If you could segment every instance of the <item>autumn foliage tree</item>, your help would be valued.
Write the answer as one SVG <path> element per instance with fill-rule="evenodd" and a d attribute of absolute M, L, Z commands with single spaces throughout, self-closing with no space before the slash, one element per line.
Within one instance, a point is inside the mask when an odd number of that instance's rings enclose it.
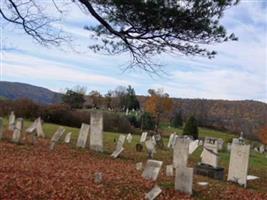
<path fill-rule="evenodd" d="M 259 138 L 262 143 L 266 145 L 267 145 L 267 125 L 266 125 L 262 128 L 261 129 L 259 133 Z"/>
<path fill-rule="evenodd" d="M 101 93 L 95 90 L 92 90 L 89 94 L 89 95 L 91 98 L 93 107 L 96 108 L 100 107 L 101 103 L 102 105 L 102 100 L 103 98 L 101 94 L 99 94 Z"/>
<path fill-rule="evenodd" d="M 150 95 L 146 101 L 145 104 L 145 111 L 150 113 L 155 119 L 156 123 L 156 129 L 158 129 L 159 125 L 160 122 L 163 114 L 171 110 L 172 106 L 173 103 L 171 97 L 170 99 L 169 94 L 165 93 L 164 92 L 162 89 L 155 90 L 153 89 L 149 89 L 148 92 Z"/>

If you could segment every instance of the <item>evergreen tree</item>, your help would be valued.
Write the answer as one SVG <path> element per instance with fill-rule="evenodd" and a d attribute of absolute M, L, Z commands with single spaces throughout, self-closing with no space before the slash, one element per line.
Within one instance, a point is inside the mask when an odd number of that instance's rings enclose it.
<path fill-rule="evenodd" d="M 194 139 L 198 139 L 198 123 L 196 119 L 195 120 L 194 116 L 191 116 L 187 121 L 183 130 L 183 135 L 186 135 L 193 136 Z"/>
<path fill-rule="evenodd" d="M 72 108 L 82 108 L 83 106 L 84 101 L 85 103 L 84 94 L 77 92 L 68 89 L 66 93 L 66 94 L 63 95 L 62 99 L 63 103 L 67 104 L 68 105 Z"/>
<path fill-rule="evenodd" d="M 134 109 L 137 110 L 140 108 L 139 102 L 136 96 L 134 88 L 133 88 L 129 85 L 127 89 L 126 100 L 126 108 L 128 108 L 130 110 Z"/>
<path fill-rule="evenodd" d="M 171 126 L 175 128 L 177 128 L 182 127 L 183 123 L 182 116 L 181 118 L 181 113 L 180 112 L 176 112 L 174 116 L 171 121 Z"/>

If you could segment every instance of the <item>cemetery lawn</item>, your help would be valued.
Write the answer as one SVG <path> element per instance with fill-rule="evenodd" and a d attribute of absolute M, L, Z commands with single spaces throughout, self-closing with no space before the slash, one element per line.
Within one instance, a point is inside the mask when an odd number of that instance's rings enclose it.
<path fill-rule="evenodd" d="M 0 199 L 90 199 L 94 200 L 103 199 L 137 199 L 144 199 L 144 194 L 154 187 L 154 182 L 144 180 L 141 176 L 142 172 L 135 169 L 135 164 L 138 162 L 145 164 L 147 157 L 145 150 L 142 152 L 135 152 L 135 144 L 139 142 L 140 136 L 134 135 L 131 145 L 125 142 L 125 149 L 118 159 L 113 159 L 109 156 L 115 148 L 114 138 L 118 138 L 119 133 L 104 132 L 104 146 L 105 150 L 103 154 L 93 152 L 87 149 L 77 149 L 75 146 L 79 131 L 79 129 L 70 127 L 63 127 L 66 129 L 65 133 L 72 131 L 71 145 L 63 144 L 63 137 L 60 144 L 56 145 L 54 151 L 49 151 L 49 140 L 58 127 L 58 125 L 45 123 L 43 127 L 46 134 L 46 139 L 40 139 L 34 146 L 24 141 L 24 144 L 16 145 L 9 142 L 12 133 L 7 131 L 3 134 L 8 137 L 0 141 Z M 225 180 L 223 181 L 214 180 L 203 176 L 194 175 L 193 196 L 189 197 L 190 196 L 174 191 L 174 177 L 166 177 L 165 173 L 166 165 L 171 164 L 172 160 L 172 153 L 169 149 L 157 150 L 154 159 L 164 161 L 157 183 L 164 190 L 158 199 L 164 199 L 168 200 L 177 199 L 240 199 L 267 199 L 267 159 L 265 155 L 252 151 L 250 155 L 249 175 L 254 175 L 260 177 L 260 179 L 249 181 L 247 189 L 225 181 L 229 164 L 229 153 L 224 149 L 220 154 L 220 165 L 225 167 Z M 226 144 L 235 136 L 228 133 L 208 129 L 200 128 L 200 137 L 209 136 L 223 138 Z M 194 167 L 200 160 L 200 155 L 203 147 L 199 147 L 189 158 L 189 166 Z M 165 132 L 164 143 L 167 144 L 169 134 L 174 131 L 181 135 L 182 130 L 170 128 L 166 125 L 162 125 L 161 129 Z M 94 172 L 103 172 L 103 182 L 100 184 L 94 184 Z M 202 181 L 208 182 L 209 186 L 200 186 L 196 183 Z M 29 127 L 32 122 L 26 120 L 23 127 Z M 6 119 L 3 124 L 7 127 Z"/>

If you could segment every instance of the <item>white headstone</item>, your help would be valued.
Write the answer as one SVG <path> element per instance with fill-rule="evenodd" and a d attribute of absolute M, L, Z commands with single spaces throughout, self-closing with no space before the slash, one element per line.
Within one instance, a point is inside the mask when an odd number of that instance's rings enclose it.
<path fill-rule="evenodd" d="M 43 137 L 44 139 L 45 135 L 45 134 L 43 130 L 42 123 L 42 119 L 39 117 L 37 120 L 36 128 L 37 136 L 39 137 Z"/>
<path fill-rule="evenodd" d="M 152 160 L 147 160 L 147 162 L 144 170 L 142 174 L 142 177 L 146 178 L 144 179 L 155 181 L 157 178 L 160 171 L 161 167 L 163 163 L 162 161 Z"/>
<path fill-rule="evenodd" d="M 62 127 L 59 127 L 52 137 L 51 139 L 50 150 L 53 150 L 55 146 L 55 145 L 60 139 L 63 135 L 65 131 L 66 130 Z"/>
<path fill-rule="evenodd" d="M 220 138 L 216 141 L 218 141 L 218 149 L 220 152 L 223 148 L 224 142 L 224 140 Z"/>
<path fill-rule="evenodd" d="M 174 147 L 173 156 L 173 164 L 174 168 L 175 168 L 179 166 L 187 166 L 188 157 L 189 149 L 189 144 L 190 140 L 187 139 L 182 137 L 177 137 L 176 142 Z"/>
<path fill-rule="evenodd" d="M 148 151 L 150 151 L 154 153 L 155 153 L 155 144 L 152 138 L 150 139 L 146 141 L 145 140 L 145 145 Z"/>
<path fill-rule="evenodd" d="M 17 143 L 21 142 L 20 141 L 21 136 L 21 132 L 23 128 L 23 118 L 18 118 L 16 122 L 15 128 L 12 129 L 14 129 L 12 137 L 12 142 Z"/>
<path fill-rule="evenodd" d="M 227 179 L 228 181 L 237 182 L 237 183 L 246 187 L 247 183 L 247 176 L 249 160 L 250 150 L 250 145 L 232 143 L 230 158 L 230 161 L 228 173 L 228 177 Z"/>
<path fill-rule="evenodd" d="M 174 133 L 170 135 L 167 146 L 168 148 L 172 148 L 174 146 L 172 146 L 174 142 L 172 141 L 176 139 L 175 136 L 177 135 Z"/>
<path fill-rule="evenodd" d="M 86 147 L 86 143 L 87 141 L 90 128 L 91 127 L 87 124 L 84 124 L 84 122 L 81 126 L 79 133 L 79 136 L 78 137 L 76 146 L 79 147 L 84 148 Z"/>
<path fill-rule="evenodd" d="M 262 143 L 262 145 L 260 145 L 259 150 L 260 153 L 264 153 L 265 151 L 265 147 Z"/>
<path fill-rule="evenodd" d="M 138 170 L 139 171 L 143 169 L 143 163 L 142 162 L 138 162 L 137 164 L 136 162 L 136 170 Z"/>
<path fill-rule="evenodd" d="M 111 155 L 111 157 L 116 158 L 119 156 L 124 149 L 123 147 L 119 147 L 121 148 L 116 148 L 115 150 Z"/>
<path fill-rule="evenodd" d="M 68 144 L 69 142 L 70 144 L 72 132 L 68 132 L 70 133 L 67 133 L 65 137 L 64 142 Z"/>
<path fill-rule="evenodd" d="M 231 150 L 231 143 L 227 143 L 227 151 L 230 152 Z"/>
<path fill-rule="evenodd" d="M 160 186 L 155 185 L 157 186 L 154 186 L 152 190 L 148 193 L 145 194 L 145 199 L 152 200 L 156 199 L 160 194 L 162 191 L 159 187 Z"/>
<path fill-rule="evenodd" d="M 131 133 L 129 133 L 126 138 L 127 142 L 130 143 L 132 142 L 133 136 L 132 137 Z"/>
<path fill-rule="evenodd" d="M 13 131 L 15 127 L 16 122 L 16 118 L 14 113 L 13 110 L 9 116 L 9 123 L 8 130 Z"/>
<path fill-rule="evenodd" d="M 199 146 L 199 141 L 197 140 L 193 141 L 190 141 L 189 146 L 189 154 L 192 154 Z"/>
<path fill-rule="evenodd" d="M 191 195 L 192 193 L 193 175 L 193 168 L 189 168 L 181 166 L 179 167 L 177 167 L 175 171 L 176 171 L 175 178 L 175 190 L 181 192 L 186 193 Z"/>
<path fill-rule="evenodd" d="M 90 123 L 90 149 L 99 152 L 103 152 L 103 116 L 102 112 L 91 112 Z"/>
<path fill-rule="evenodd" d="M 147 132 L 143 132 L 140 139 L 140 143 L 144 143 L 146 140 L 147 135 L 148 133 Z"/>
<path fill-rule="evenodd" d="M 35 120 L 31 125 L 31 126 L 26 129 L 25 132 L 27 133 L 31 133 L 31 134 L 36 130 L 37 124 L 37 120 Z"/>
<path fill-rule="evenodd" d="M 4 118 L 0 117 L 0 141 L 2 139 L 3 135 L 3 119 Z"/>
<path fill-rule="evenodd" d="M 126 136 L 122 134 L 121 133 L 117 142 L 116 149 L 121 149 L 119 148 L 123 147 L 124 144 L 126 139 Z"/>
<path fill-rule="evenodd" d="M 205 139 L 203 151 L 201 155 L 201 163 L 204 164 L 209 165 L 215 168 L 219 167 L 218 166 L 218 143 L 217 139 L 208 137 L 206 138 Z"/>
<path fill-rule="evenodd" d="M 173 176 L 173 165 L 167 165 L 166 168 L 166 176 Z"/>

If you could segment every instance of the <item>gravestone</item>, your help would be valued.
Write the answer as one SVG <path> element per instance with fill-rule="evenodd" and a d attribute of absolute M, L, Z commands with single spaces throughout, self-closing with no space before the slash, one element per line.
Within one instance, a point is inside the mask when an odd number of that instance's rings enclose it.
<path fill-rule="evenodd" d="M 160 194 L 162 191 L 160 187 L 156 185 L 157 186 L 154 186 L 152 190 L 148 193 L 145 194 L 145 199 L 152 200 L 156 199 Z"/>
<path fill-rule="evenodd" d="M 13 110 L 9 116 L 9 123 L 8 130 L 10 131 L 14 131 L 15 126 L 16 122 L 16 118 L 14 113 Z"/>
<path fill-rule="evenodd" d="M 227 180 L 230 181 L 238 183 L 238 184 L 243 186 L 246 187 L 247 183 L 247 176 L 249 160 L 250 150 L 250 145 L 243 144 L 233 143 L 231 148 L 230 161 Z"/>
<path fill-rule="evenodd" d="M 111 157 L 116 158 L 119 156 L 124 149 L 122 146 L 120 147 L 115 149 L 115 150 L 111 155 Z"/>
<path fill-rule="evenodd" d="M 192 154 L 199 146 L 199 141 L 197 140 L 193 140 L 195 141 L 190 141 L 189 146 L 189 154 Z"/>
<path fill-rule="evenodd" d="M 102 112 L 91 112 L 90 121 L 90 149 L 95 151 L 98 152 L 103 152 L 103 116 Z"/>
<path fill-rule="evenodd" d="M 147 135 L 148 133 L 147 132 L 143 132 L 140 139 L 140 143 L 144 143 L 146 140 Z"/>
<path fill-rule="evenodd" d="M 259 152 L 263 154 L 265 151 L 265 146 L 264 145 L 260 145 L 259 150 Z"/>
<path fill-rule="evenodd" d="M 199 140 L 199 146 L 202 146 L 203 144 L 203 140 Z"/>
<path fill-rule="evenodd" d="M 0 117 L 0 141 L 3 137 L 3 119 L 4 118 Z"/>
<path fill-rule="evenodd" d="M 118 141 L 117 142 L 116 149 L 121 149 L 119 148 L 123 147 L 124 143 L 125 143 L 126 137 L 125 135 L 121 134 L 119 137 Z"/>
<path fill-rule="evenodd" d="M 35 120 L 31 125 L 31 126 L 26 129 L 25 132 L 28 133 L 33 134 L 36 129 L 37 125 L 37 120 Z"/>
<path fill-rule="evenodd" d="M 163 163 L 162 161 L 152 160 L 147 160 L 147 162 L 144 170 L 142 174 L 142 177 L 146 178 L 144 179 L 155 181 L 157 178 L 160 171 L 161 167 Z"/>
<path fill-rule="evenodd" d="M 136 162 L 136 170 L 141 171 L 143 168 L 143 163 L 142 162 L 138 162 L 137 164 Z"/>
<path fill-rule="evenodd" d="M 66 144 L 69 144 L 71 140 L 71 138 L 72 132 L 70 132 L 66 134 L 64 141 Z"/>
<path fill-rule="evenodd" d="M 174 133 L 170 135 L 167 146 L 169 148 L 173 148 L 173 144 L 174 144 L 173 140 L 177 139 L 175 138 L 176 136 L 176 134 Z"/>
<path fill-rule="evenodd" d="M 219 151 L 223 150 L 224 140 L 220 138 L 218 140 L 217 138 L 218 144 L 218 149 Z"/>
<path fill-rule="evenodd" d="M 175 190 L 181 192 L 192 195 L 193 174 L 193 168 L 188 168 L 184 166 L 180 166 L 175 169 Z"/>
<path fill-rule="evenodd" d="M 37 119 L 36 125 L 36 129 L 37 135 L 38 137 L 42 137 L 45 138 L 45 134 L 43 130 L 42 123 L 42 121 L 40 117 Z"/>
<path fill-rule="evenodd" d="M 16 122 L 15 128 L 12 129 L 14 129 L 12 137 L 12 142 L 17 143 L 21 142 L 20 141 L 21 136 L 21 132 L 23 128 L 23 118 L 18 118 Z"/>
<path fill-rule="evenodd" d="M 130 143 L 132 142 L 133 136 L 132 137 L 131 133 L 129 133 L 126 138 L 127 142 Z"/>
<path fill-rule="evenodd" d="M 52 137 L 51 140 L 50 146 L 49 149 L 52 150 L 54 149 L 56 143 L 58 143 L 58 142 L 63 135 L 65 131 L 66 130 L 62 127 L 59 127 Z"/>
<path fill-rule="evenodd" d="M 151 137 L 149 140 L 145 141 L 145 145 L 148 152 L 148 158 L 151 159 L 153 158 L 154 153 L 156 153 L 155 146 L 156 145 Z"/>
<path fill-rule="evenodd" d="M 209 137 L 206 137 L 205 139 L 203 151 L 201 155 L 201 163 L 204 164 L 212 166 L 213 168 L 217 168 L 218 166 L 218 143 L 217 139 Z"/>
<path fill-rule="evenodd" d="M 173 176 L 173 165 L 167 165 L 166 168 L 166 176 Z"/>
<path fill-rule="evenodd" d="M 85 148 L 86 146 L 87 141 L 90 128 L 90 126 L 88 124 L 82 123 L 79 133 L 79 136 L 78 137 L 76 146 L 78 147 Z"/>
<path fill-rule="evenodd" d="M 187 165 L 189 149 L 189 140 L 183 137 L 177 137 L 173 152 L 173 164 L 174 168 L 179 167 L 177 166 L 182 166 L 186 167 Z"/>

